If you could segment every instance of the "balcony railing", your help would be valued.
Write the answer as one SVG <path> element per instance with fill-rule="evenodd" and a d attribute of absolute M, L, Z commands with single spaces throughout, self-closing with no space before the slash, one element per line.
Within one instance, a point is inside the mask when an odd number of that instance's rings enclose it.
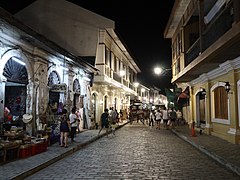
<path fill-rule="evenodd" d="M 200 52 L 203 52 L 208 48 L 215 42 L 230 29 L 232 28 L 232 23 L 234 22 L 234 18 L 232 14 L 231 16 L 231 12 L 232 6 L 228 6 L 218 14 L 218 16 L 208 25 L 207 29 L 203 32 L 202 43 L 202 50 L 200 50 L 200 39 L 198 38 L 196 42 L 189 48 L 185 55 L 185 67 L 189 64 L 196 58 L 199 56 Z"/>
<path fill-rule="evenodd" d="M 185 67 L 189 64 L 196 58 L 199 56 L 200 50 L 200 39 L 198 38 L 196 42 L 192 45 L 186 53 L 185 58 Z"/>
<path fill-rule="evenodd" d="M 229 6 L 221 12 L 215 20 L 215 21 L 210 24 L 203 34 L 203 51 L 207 49 L 209 47 L 216 41 L 224 34 L 230 29 L 232 28 L 232 23 L 234 22 L 234 18 L 232 14 L 231 16 L 231 10 L 232 6 Z"/>

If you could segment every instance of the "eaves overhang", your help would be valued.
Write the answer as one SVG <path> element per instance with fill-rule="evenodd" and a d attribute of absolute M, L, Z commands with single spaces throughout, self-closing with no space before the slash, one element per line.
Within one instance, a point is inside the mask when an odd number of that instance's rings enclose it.
<path fill-rule="evenodd" d="M 112 79 L 107 76 L 101 75 L 96 75 L 95 74 L 93 83 L 96 85 L 104 85 L 114 88 L 112 89 L 117 89 L 123 91 L 128 95 L 137 95 L 137 91 L 136 93 L 135 91 L 120 83 Z"/>
<path fill-rule="evenodd" d="M 116 30 L 109 28 L 107 28 L 107 31 L 109 34 L 114 40 L 117 45 L 121 50 L 125 56 L 129 61 L 129 62 L 132 66 L 133 67 L 135 72 L 138 73 L 142 72 L 141 71 L 139 67 L 136 62 L 135 58 L 133 58 L 133 56 L 127 46 L 124 42 L 120 35 Z"/>
<path fill-rule="evenodd" d="M 52 41 L 48 39 L 44 36 L 38 33 L 29 27 L 27 26 L 17 19 L 11 14 L 2 8 L 0 6 L 0 15 L 2 20 L 9 24 L 9 26 L 12 26 L 21 31 L 22 35 L 22 39 L 26 41 L 33 46 L 42 48 L 42 49 L 46 50 L 46 51 L 56 55 L 57 53 L 60 55 L 68 57 L 68 59 L 70 59 L 69 63 L 79 67 L 83 68 L 89 73 L 94 73 L 94 74 L 99 71 L 99 70 L 87 62 L 85 61 L 80 57 L 76 56 Z"/>
<path fill-rule="evenodd" d="M 170 15 L 167 25 L 164 32 L 164 38 L 172 38 L 175 32 L 181 21 L 182 17 L 188 6 L 191 0 L 175 0 L 175 2 Z"/>

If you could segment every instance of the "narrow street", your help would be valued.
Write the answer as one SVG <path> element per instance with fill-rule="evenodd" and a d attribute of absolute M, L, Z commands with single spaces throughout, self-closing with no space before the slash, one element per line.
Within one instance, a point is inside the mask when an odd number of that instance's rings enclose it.
<path fill-rule="evenodd" d="M 170 131 L 162 129 L 158 130 L 139 124 L 135 123 L 132 125 L 129 124 L 118 130 L 113 138 L 112 134 L 107 137 L 106 136 L 91 144 L 85 148 L 68 157 L 29 177 L 26 179 L 212 179 L 239 179 L 239 177 L 226 169 L 191 146 L 177 137 Z"/>

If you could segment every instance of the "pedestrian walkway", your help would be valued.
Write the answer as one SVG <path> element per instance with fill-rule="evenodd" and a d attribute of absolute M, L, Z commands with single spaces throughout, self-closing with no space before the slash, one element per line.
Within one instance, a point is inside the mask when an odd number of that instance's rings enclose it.
<path fill-rule="evenodd" d="M 0 166 L 0 179 L 23 179 L 28 176 L 34 173 L 67 156 L 79 150 L 85 146 L 106 135 L 104 129 L 98 137 L 98 130 L 88 130 L 76 135 L 76 142 L 69 144 L 69 148 L 64 148 L 60 147 L 58 143 L 51 145 L 46 152 L 32 156 L 28 158 L 22 159 L 12 162 Z M 191 130 L 185 125 L 181 126 L 178 126 L 171 131 L 174 133 L 185 141 L 189 143 L 207 155 L 220 163 L 230 170 L 234 172 L 240 176 L 240 145 L 235 145 L 216 137 L 203 134 L 196 133 L 197 137 L 191 137 Z M 119 129 L 128 123 L 128 121 L 124 121 L 115 129 Z"/>
<path fill-rule="evenodd" d="M 230 170 L 234 172 L 240 176 L 240 145 L 236 145 L 214 136 L 208 135 L 203 133 L 201 136 L 196 130 L 196 137 L 192 137 L 191 134 L 191 129 L 186 125 L 182 126 L 178 126 L 174 129 L 172 129 L 172 132 L 176 134 L 176 135 L 192 145 L 198 149 L 224 166 Z"/>
<path fill-rule="evenodd" d="M 98 134 L 99 130 L 87 130 L 82 132 L 78 134 L 77 135 L 75 139 L 76 142 L 70 143 L 68 148 L 60 147 L 61 146 L 57 143 L 56 143 L 48 147 L 47 151 L 27 158 L 21 159 L 2 165 L 0 165 L 0 178 L 1 180 L 14 179 L 23 179 L 40 170 L 52 164 L 73 153 L 79 150 L 85 146 L 89 144 L 106 135 L 104 128 L 98 137 Z M 120 125 L 116 127 L 116 130 L 122 127 L 129 122 L 125 120 L 122 122 L 118 124 Z"/>

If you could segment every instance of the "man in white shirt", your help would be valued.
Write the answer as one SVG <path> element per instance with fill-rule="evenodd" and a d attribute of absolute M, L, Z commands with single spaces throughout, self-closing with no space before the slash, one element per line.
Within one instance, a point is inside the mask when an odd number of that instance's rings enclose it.
<path fill-rule="evenodd" d="M 167 124 L 169 119 L 169 113 L 167 109 L 166 108 L 165 106 L 162 111 L 162 116 L 164 124 L 164 127 L 167 128 Z"/>
<path fill-rule="evenodd" d="M 73 107 L 69 116 L 71 129 L 70 135 L 72 143 L 73 141 L 74 143 L 74 138 L 76 135 L 76 130 L 78 125 L 78 121 L 79 119 L 77 117 L 76 113 L 76 109 L 77 108 Z"/>

